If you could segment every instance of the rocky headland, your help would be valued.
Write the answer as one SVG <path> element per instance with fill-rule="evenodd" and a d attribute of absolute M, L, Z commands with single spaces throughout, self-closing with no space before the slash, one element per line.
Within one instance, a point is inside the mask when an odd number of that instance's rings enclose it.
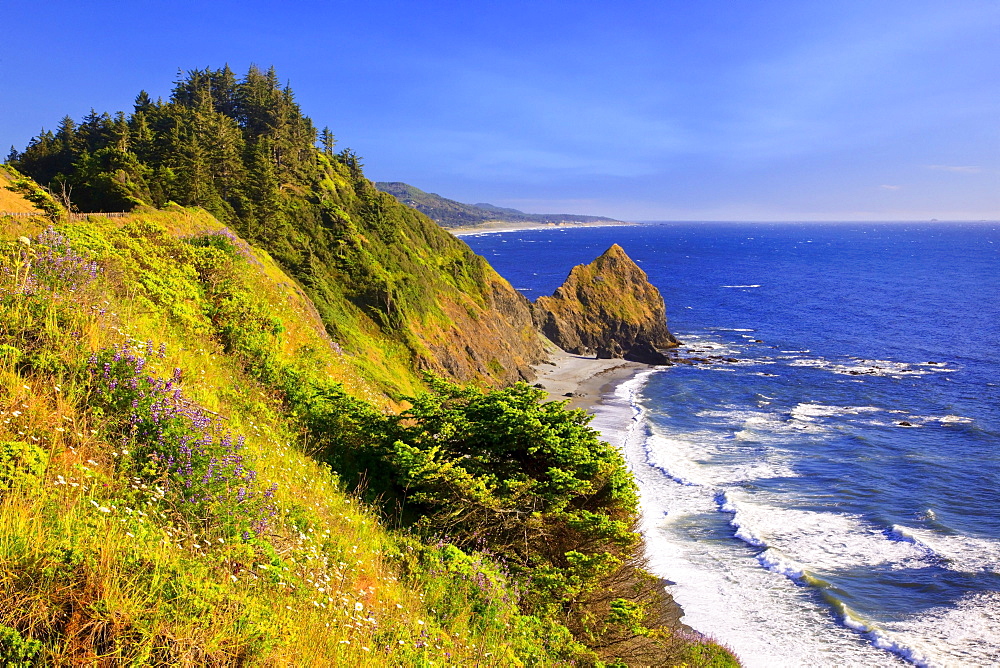
<path fill-rule="evenodd" d="M 622 359 L 649 364 L 670 364 L 671 360 L 664 351 L 678 346 L 679 342 L 667 329 L 664 300 L 658 289 L 649 282 L 646 274 L 625 252 L 618 244 L 614 245 L 590 264 L 574 266 L 566 280 L 552 295 L 538 298 L 534 305 L 535 324 L 544 335 L 565 351 L 580 355 L 592 355 L 604 359 Z"/>

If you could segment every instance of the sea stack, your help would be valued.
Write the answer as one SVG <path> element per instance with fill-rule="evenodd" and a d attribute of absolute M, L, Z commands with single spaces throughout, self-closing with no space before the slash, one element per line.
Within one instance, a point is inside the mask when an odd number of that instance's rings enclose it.
<path fill-rule="evenodd" d="M 591 264 L 574 266 L 565 282 L 549 297 L 539 297 L 534 306 L 535 323 L 545 336 L 567 352 L 582 355 L 595 355 L 599 358 L 619 358 L 651 364 L 668 364 L 669 360 L 662 350 L 678 346 L 678 341 L 667 329 L 664 300 L 656 287 L 649 283 L 647 275 L 625 252 L 619 245 L 614 244 Z"/>

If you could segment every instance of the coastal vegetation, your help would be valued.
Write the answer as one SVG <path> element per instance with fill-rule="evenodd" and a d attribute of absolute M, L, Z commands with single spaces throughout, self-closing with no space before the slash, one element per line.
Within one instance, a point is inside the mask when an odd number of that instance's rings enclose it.
<path fill-rule="evenodd" d="M 167 103 L 139 94 L 133 115 L 91 115 L 78 126 L 68 119 L 12 156 L 0 179 L 34 216 L 0 218 L 0 658 L 9 665 L 95 663 L 111 665 L 736 665 L 729 652 L 702 637 L 664 626 L 663 586 L 642 570 L 635 487 L 620 456 L 588 426 L 589 418 L 521 382 L 542 351 L 528 304 L 480 258 L 425 217 L 373 189 L 353 151 L 334 152 L 330 131 L 318 134 L 274 74 L 253 69 L 240 82 L 227 69 L 186 73 Z M 73 208 L 130 213 L 66 220 Z"/>
<path fill-rule="evenodd" d="M 541 359 L 542 349 L 533 331 L 528 303 L 464 244 L 421 215 L 378 190 L 363 175 L 361 159 L 350 148 L 335 152 L 335 140 L 327 128 L 318 135 L 312 121 L 302 113 L 289 86 L 281 86 L 275 72 L 252 67 L 241 80 L 226 67 L 219 70 L 197 70 L 180 75 L 167 102 L 139 92 L 131 114 L 92 112 L 79 123 L 64 117 L 55 132 L 43 131 L 21 152 L 13 151 L 7 162 L 82 212 L 161 209 L 169 205 L 202 209 L 256 247 L 266 250 L 298 283 L 315 306 L 334 341 L 357 357 L 366 375 L 386 394 L 412 393 L 421 387 L 421 371 L 435 371 L 466 382 L 509 383 L 529 377 L 528 365 Z"/>

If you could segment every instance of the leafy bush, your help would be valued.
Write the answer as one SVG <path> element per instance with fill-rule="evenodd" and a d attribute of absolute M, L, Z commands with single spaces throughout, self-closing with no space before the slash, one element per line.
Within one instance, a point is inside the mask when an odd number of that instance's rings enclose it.
<path fill-rule="evenodd" d="M 34 487 L 39 484 L 44 475 L 49 457 L 48 452 L 37 445 L 21 441 L 0 441 L 0 491 L 16 488 Z"/>
<path fill-rule="evenodd" d="M 17 630 L 0 624 L 0 663 L 9 668 L 27 668 L 36 664 L 37 656 L 42 648 L 40 640 L 25 640 Z"/>
<path fill-rule="evenodd" d="M 371 453 L 378 462 L 372 482 L 401 500 L 420 516 L 415 524 L 427 534 L 447 535 L 458 545 L 486 547 L 525 567 L 539 558 L 565 563 L 565 553 L 586 545 L 600 545 L 616 550 L 632 547 L 639 538 L 630 528 L 637 508 L 636 488 L 618 451 L 598 439 L 595 431 L 588 426 L 591 417 L 581 410 L 566 410 L 562 402 L 543 402 L 544 392 L 523 384 L 487 392 L 428 377 L 432 391 L 410 399 L 412 406 L 400 415 L 387 418 Z"/>

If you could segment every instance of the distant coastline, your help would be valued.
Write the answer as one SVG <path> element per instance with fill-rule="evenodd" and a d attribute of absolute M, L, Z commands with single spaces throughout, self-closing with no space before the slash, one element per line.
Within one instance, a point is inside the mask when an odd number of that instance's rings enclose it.
<path fill-rule="evenodd" d="M 491 221 L 475 225 L 452 227 L 444 227 L 448 231 L 457 237 L 482 234 L 490 234 L 519 231 L 532 230 L 573 229 L 583 227 L 627 227 L 639 225 L 639 223 L 616 221 L 584 222 L 567 222 L 543 224 L 531 222 L 522 223 L 505 221 Z"/>
<path fill-rule="evenodd" d="M 429 193 L 403 182 L 375 182 L 376 188 L 393 196 L 397 201 L 426 215 L 445 229 L 488 227 L 499 223 L 517 227 L 505 228 L 505 232 L 514 229 L 525 229 L 520 226 L 580 225 L 587 224 L 620 224 L 622 221 L 606 217 L 573 213 L 529 213 L 511 208 L 501 207 L 487 203 L 469 204 L 443 197 L 435 193 Z"/>

